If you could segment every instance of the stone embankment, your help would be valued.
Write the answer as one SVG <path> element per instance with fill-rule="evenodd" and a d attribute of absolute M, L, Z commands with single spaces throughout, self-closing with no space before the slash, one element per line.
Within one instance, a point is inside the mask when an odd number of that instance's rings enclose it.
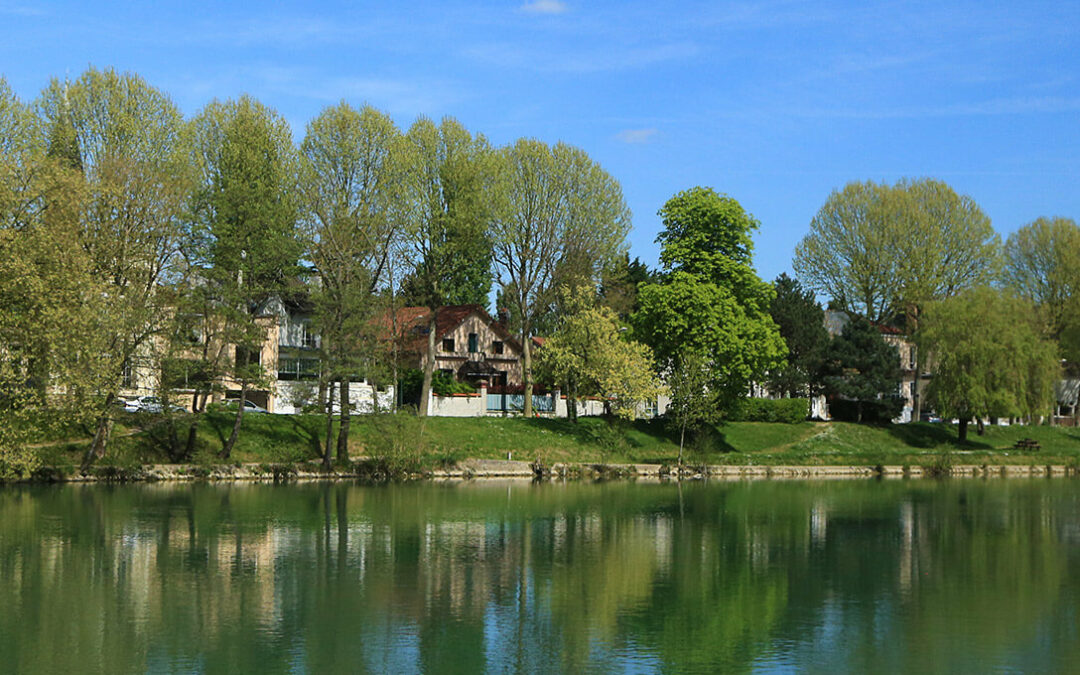
<path fill-rule="evenodd" d="M 472 459 L 464 461 L 452 467 L 432 469 L 410 474 L 398 473 L 389 476 L 364 460 L 355 462 L 352 469 L 325 471 L 316 463 L 286 464 L 241 464 L 227 465 L 175 464 L 149 465 L 135 468 L 97 467 L 86 473 L 66 473 L 53 469 L 44 469 L 36 473 L 33 480 L 38 482 L 167 481 L 253 481 L 424 478 L 447 480 L 462 480 L 486 478 L 592 478 L 712 479 L 729 480 L 760 479 L 809 479 L 941 477 L 1042 477 L 1076 475 L 1077 469 L 1061 465 L 861 466 L 750 465 L 705 465 L 677 467 L 657 464 L 556 463 L 549 466 L 538 462 Z"/>

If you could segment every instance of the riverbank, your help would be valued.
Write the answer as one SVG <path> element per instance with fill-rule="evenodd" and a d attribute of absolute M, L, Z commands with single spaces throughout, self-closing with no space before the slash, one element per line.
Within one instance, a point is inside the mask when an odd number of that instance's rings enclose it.
<path fill-rule="evenodd" d="M 42 468 L 28 482 L 80 483 L 125 482 L 245 481 L 264 482 L 357 480 L 375 482 L 391 480 L 429 480 L 524 479 L 528 480 L 607 479 L 695 480 L 826 479 L 879 478 L 894 479 L 936 477 L 1000 478 L 1076 476 L 1080 471 L 1076 467 L 1061 465 L 1004 465 L 900 466 L 718 465 L 674 466 L 650 464 L 624 464 L 560 463 L 550 466 L 514 460 L 468 460 L 451 467 L 393 472 L 370 460 L 360 460 L 345 468 L 338 467 L 328 471 L 315 463 L 206 465 L 198 464 L 159 464 L 122 469 L 112 466 L 97 467 L 85 472 L 66 473 L 54 467 Z"/>
<path fill-rule="evenodd" d="M 120 479 L 172 480 L 214 478 L 270 481 L 275 477 L 376 477 L 388 474 L 449 478 L 488 475 L 484 462 L 504 462 L 514 469 L 490 475 L 531 475 L 534 464 L 566 475 L 588 473 L 667 475 L 678 462 L 678 446 L 674 434 L 659 420 L 612 424 L 603 419 L 587 418 L 576 424 L 567 420 L 508 418 L 418 418 L 404 415 L 362 416 L 354 417 L 349 455 L 357 461 L 328 476 L 317 463 L 325 438 L 325 418 L 318 416 L 247 415 L 233 455 L 227 463 L 216 456 L 233 422 L 227 413 L 208 413 L 199 420 L 195 454 L 177 463 L 169 442 L 174 433 L 184 439 L 191 416 L 179 416 L 170 422 L 154 416 L 121 415 L 107 454 L 85 479 L 113 480 Z M 1000 475 L 1002 466 L 1007 475 L 1062 474 L 1080 465 L 1080 429 L 1037 426 L 992 427 L 960 444 L 954 427 L 942 423 L 874 426 L 838 422 L 787 424 L 734 422 L 708 429 L 685 448 L 684 458 L 691 475 L 729 476 L 934 475 Z M 35 474 L 42 480 L 81 479 L 77 468 L 90 439 L 86 430 L 68 429 L 56 432 L 59 438 L 41 437 L 35 445 L 44 468 Z M 1039 448 L 1017 448 L 1018 441 L 1033 439 Z"/>

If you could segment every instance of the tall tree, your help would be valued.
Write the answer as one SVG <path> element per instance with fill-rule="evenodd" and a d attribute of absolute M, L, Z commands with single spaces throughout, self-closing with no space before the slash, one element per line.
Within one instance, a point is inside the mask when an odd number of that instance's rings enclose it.
<path fill-rule="evenodd" d="M 491 228 L 495 268 L 501 288 L 501 298 L 517 316 L 523 345 L 524 415 L 532 415 L 532 389 L 534 382 L 531 341 L 538 318 L 554 300 L 554 292 L 561 282 L 570 285 L 590 283 L 595 287 L 601 269 L 624 249 L 631 219 L 618 182 L 579 149 L 561 143 L 551 147 L 537 140 L 522 139 L 501 152 L 500 180 L 495 196 L 498 201 L 498 211 Z"/>
<path fill-rule="evenodd" d="M 879 329 L 864 317 L 855 315 L 844 327 L 841 334 L 832 339 L 825 351 L 822 368 L 822 376 L 825 392 L 835 400 L 852 401 L 855 406 L 855 421 L 861 423 L 873 407 L 875 421 L 887 421 L 897 416 L 903 404 L 897 393 L 901 376 L 898 350 L 884 341 Z"/>
<path fill-rule="evenodd" d="M 275 112 L 246 95 L 235 101 L 210 103 L 194 121 L 196 154 L 201 172 L 201 182 L 196 200 L 196 211 L 204 242 L 200 270 L 215 294 L 215 320 L 222 324 L 222 340 L 233 346 L 227 366 L 233 379 L 240 384 L 240 397 L 233 429 L 220 454 L 228 459 L 238 436 L 247 394 L 251 386 L 265 380 L 267 367 L 273 369 L 277 364 L 261 364 L 260 354 L 269 326 L 257 316 L 257 307 L 271 296 L 284 293 L 289 282 L 299 275 L 298 261 L 304 246 L 297 227 L 298 160 L 288 123 Z"/>
<path fill-rule="evenodd" d="M 169 314 L 159 287 L 174 280 L 178 246 L 183 233 L 182 221 L 193 181 L 187 160 L 188 139 L 182 115 L 169 98 L 134 74 L 90 69 L 71 84 L 54 80 L 44 91 L 37 105 L 41 116 L 50 127 L 51 155 L 85 177 L 87 196 L 80 218 L 80 245 L 90 258 L 93 276 L 106 286 L 99 311 L 110 320 L 100 323 L 103 373 L 97 430 L 84 461 L 84 466 L 104 454 L 110 430 L 110 409 L 123 380 L 125 369 L 131 369 L 152 338 L 163 332 Z"/>
<path fill-rule="evenodd" d="M 349 378 L 369 359 L 370 333 L 376 323 L 374 315 L 379 305 L 377 291 L 385 280 L 389 259 L 402 233 L 403 174 L 401 156 L 403 138 L 390 117 L 367 105 L 358 111 L 344 102 L 326 109 L 310 123 L 300 149 L 305 161 L 303 186 L 304 212 L 311 231 L 311 258 L 322 282 L 315 296 L 315 320 L 322 342 L 324 369 L 330 383 L 339 380 L 340 422 L 337 444 L 337 461 L 347 461 L 350 420 Z M 328 442 L 324 465 L 331 463 Z M 327 415 L 332 415 L 332 405 L 327 405 Z"/>
<path fill-rule="evenodd" d="M 665 416 L 679 433 L 679 448 L 678 463 L 682 467 L 687 430 L 693 432 L 707 424 L 720 419 L 721 407 L 720 393 L 712 387 L 713 368 L 708 355 L 692 350 L 686 350 L 670 358 L 670 370 L 665 374 L 670 394 L 670 401 Z"/>
<path fill-rule="evenodd" d="M 630 316 L 638 309 L 638 288 L 640 284 L 652 281 L 653 273 L 638 257 L 631 261 L 628 253 L 617 258 L 602 270 L 600 292 L 603 303 L 614 310 L 622 321 L 628 321 Z"/>
<path fill-rule="evenodd" d="M 429 310 L 427 351 L 419 413 L 427 416 L 435 358 L 436 316 L 439 306 L 460 300 L 479 300 L 486 305 L 486 294 L 490 286 L 490 244 L 488 238 L 488 225 L 491 215 L 489 194 L 493 175 L 493 158 L 487 140 L 481 135 L 473 136 L 456 120 L 447 117 L 437 127 L 429 118 L 420 117 L 406 134 L 408 171 L 407 194 L 408 224 L 405 237 L 417 263 L 410 283 L 412 296 Z"/>
<path fill-rule="evenodd" d="M 824 313 L 811 291 L 803 289 L 797 280 L 782 274 L 774 281 L 775 296 L 770 307 L 770 314 L 787 346 L 787 364 L 770 372 L 768 379 L 770 391 L 792 397 L 814 395 L 817 391 L 817 380 L 825 350 L 829 343 L 829 336 L 824 324 Z"/>
<path fill-rule="evenodd" d="M 1003 278 L 1004 284 L 1036 305 L 1043 316 L 1050 336 L 1061 341 L 1076 323 L 1077 301 L 1080 297 L 1080 228 L 1072 219 L 1057 217 L 1053 218 L 1039 218 L 1021 228 L 1009 236 L 1005 245 Z M 1080 360 L 1080 352 L 1069 348 L 1062 354 L 1071 361 Z"/>
<path fill-rule="evenodd" d="M 851 182 L 841 192 L 834 191 L 812 221 L 810 233 L 797 245 L 793 266 L 813 290 L 830 295 L 844 310 L 862 315 L 874 322 L 885 322 L 903 314 L 908 335 L 917 336 L 920 308 L 927 302 L 943 299 L 996 278 L 1000 262 L 1000 242 L 988 218 L 970 196 L 959 195 L 943 181 L 929 178 L 916 180 L 904 179 L 893 185 Z M 916 376 L 914 395 L 917 415 L 921 404 Z M 916 372 L 922 371 L 922 359 L 919 355 Z"/>
<path fill-rule="evenodd" d="M 981 434 L 981 418 L 988 416 L 1032 416 L 1052 413 L 1054 386 L 1061 373 L 1055 345 L 1043 337 L 1041 324 L 1031 301 L 995 289 L 980 287 L 951 298 L 928 305 L 920 336 L 920 344 L 933 358 L 933 377 L 927 392 L 943 416 L 959 418 L 959 440 L 966 440 L 968 424 L 972 417 L 978 420 Z"/>
<path fill-rule="evenodd" d="M 681 353 L 693 352 L 702 355 L 712 367 L 710 388 L 726 406 L 745 394 L 751 381 L 763 379 L 767 372 L 783 364 L 785 345 L 768 313 L 773 295 L 772 287 L 758 278 L 752 266 L 752 233 L 759 223 L 732 198 L 700 186 L 674 195 L 659 212 L 666 228 L 657 239 L 662 244 L 660 281 L 639 286 L 640 309 L 632 318 L 635 335 L 651 346 L 664 369 L 671 369 Z"/>

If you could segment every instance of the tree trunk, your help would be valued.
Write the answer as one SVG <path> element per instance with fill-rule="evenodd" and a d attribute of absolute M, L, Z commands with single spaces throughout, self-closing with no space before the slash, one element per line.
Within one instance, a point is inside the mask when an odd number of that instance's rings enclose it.
<path fill-rule="evenodd" d="M 94 461 L 104 456 L 112 427 L 111 408 L 116 398 L 115 393 L 109 393 L 106 397 L 104 410 L 99 417 L 96 431 L 91 444 L 88 449 L 81 467 L 82 472 L 88 470 Z"/>
<path fill-rule="evenodd" d="M 243 380 L 237 410 L 232 431 L 223 448 L 220 454 L 221 459 L 229 460 L 234 446 L 238 438 L 239 433 L 246 401 L 247 387 L 247 382 Z"/>
<path fill-rule="evenodd" d="M 333 418 L 333 396 L 334 390 L 332 381 L 326 385 L 325 405 L 326 419 L 326 434 L 324 444 L 324 451 L 323 464 L 326 469 L 330 469 L 332 461 Z"/>
<path fill-rule="evenodd" d="M 967 431 L 969 422 L 968 418 L 962 416 L 959 418 L 958 433 L 958 440 L 961 442 L 965 442 L 967 439 Z"/>
<path fill-rule="evenodd" d="M 977 435 L 979 436 L 983 436 L 985 431 L 985 426 L 982 417 L 976 417 Z"/>
<path fill-rule="evenodd" d="M 349 461 L 348 444 L 351 417 L 350 412 L 350 381 L 348 377 L 343 377 L 340 386 L 339 396 L 340 418 L 340 422 L 337 441 L 337 461 L 342 464 Z"/>
<path fill-rule="evenodd" d="M 427 355 L 424 366 L 423 380 L 419 410 L 419 416 L 426 416 L 430 414 L 429 403 L 431 396 L 431 392 L 435 358 L 436 330 L 436 321 L 437 309 L 432 309 L 429 318 L 428 334 Z"/>
<path fill-rule="evenodd" d="M 527 331 L 522 331 L 523 367 L 524 397 L 523 416 L 530 419 L 533 415 L 532 394 L 533 383 L 532 362 L 530 343 L 528 338 Z"/>
<path fill-rule="evenodd" d="M 207 395 L 209 394 L 196 391 L 193 396 L 192 403 L 192 419 L 190 424 L 184 453 L 186 459 L 190 459 L 194 455 L 197 438 L 197 430 L 201 418 L 200 414 L 205 408 Z M 200 405 L 200 396 L 202 396 L 202 402 Z"/>
<path fill-rule="evenodd" d="M 687 424 L 683 423 L 680 428 L 680 440 L 678 462 L 680 469 L 683 465 L 683 452 L 685 435 L 686 425 Z"/>
<path fill-rule="evenodd" d="M 860 399 L 857 403 L 857 423 L 862 423 L 862 402 Z"/>

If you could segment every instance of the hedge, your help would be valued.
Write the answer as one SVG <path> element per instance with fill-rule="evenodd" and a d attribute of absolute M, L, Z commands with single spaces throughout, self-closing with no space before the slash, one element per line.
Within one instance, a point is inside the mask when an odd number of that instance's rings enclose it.
<path fill-rule="evenodd" d="M 809 399 L 803 398 L 770 399 L 758 398 L 742 398 L 732 412 L 730 417 L 731 421 L 768 422 L 774 422 L 794 424 L 806 420 L 809 414 L 810 404 Z"/>

